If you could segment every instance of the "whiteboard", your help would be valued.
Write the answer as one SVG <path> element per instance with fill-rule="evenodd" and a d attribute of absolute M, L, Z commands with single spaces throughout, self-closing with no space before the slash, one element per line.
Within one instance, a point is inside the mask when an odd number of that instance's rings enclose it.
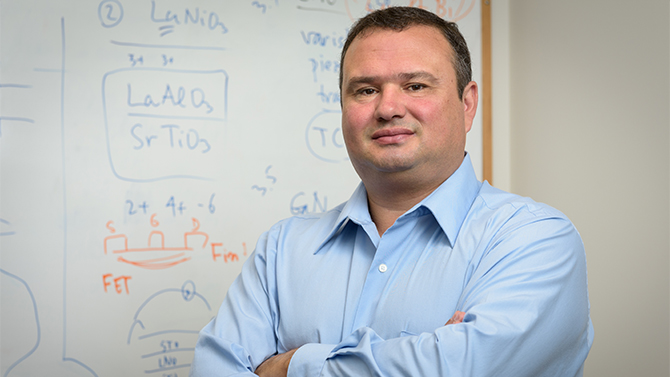
<path fill-rule="evenodd" d="M 351 21 L 390 1 L 352 0 L 257 0 L 253 1 L 101 0 L 90 1 L 2 0 L 0 7 L 0 194 L 1 376 L 69 375 L 78 376 L 187 376 L 197 333 L 216 313 L 226 291 L 253 250 L 257 237 L 274 223 L 293 214 L 327 211 L 347 199 L 359 181 L 349 162 L 341 135 L 338 84 L 339 54 Z M 425 7 L 445 18 L 458 21 L 472 51 L 475 80 L 481 77 L 481 24 L 478 0 L 406 0 L 392 3 Z M 478 115 L 466 146 L 481 178 L 481 121 Z"/>

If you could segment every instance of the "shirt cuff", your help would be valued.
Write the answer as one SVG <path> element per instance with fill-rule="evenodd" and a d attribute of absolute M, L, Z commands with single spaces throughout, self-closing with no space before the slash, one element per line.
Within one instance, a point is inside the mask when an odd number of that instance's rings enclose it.
<path fill-rule="evenodd" d="M 287 374 L 287 377 L 300 376 L 319 376 L 327 358 L 331 353 L 335 345 L 313 343 L 309 343 L 300 347 L 293 355 L 290 362 Z"/>

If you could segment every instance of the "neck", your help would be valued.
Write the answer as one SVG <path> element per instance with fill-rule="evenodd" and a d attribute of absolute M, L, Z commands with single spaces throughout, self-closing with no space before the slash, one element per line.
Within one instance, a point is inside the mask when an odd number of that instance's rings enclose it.
<path fill-rule="evenodd" d="M 377 228 L 379 235 L 383 235 L 386 230 L 393 225 L 398 218 L 429 195 L 451 176 L 461 164 L 462 160 L 457 164 L 443 165 L 435 169 L 418 171 L 414 169 L 392 172 L 384 172 L 377 169 L 368 169 L 363 165 L 353 164 L 366 187 L 370 215 Z"/>
<path fill-rule="evenodd" d="M 387 180 L 379 182 L 364 181 L 368 197 L 368 204 L 371 217 L 376 226 L 380 236 L 402 215 L 433 192 L 445 180 L 436 181 L 431 184 L 418 185 L 416 181 L 404 184 L 397 182 L 392 183 Z"/>

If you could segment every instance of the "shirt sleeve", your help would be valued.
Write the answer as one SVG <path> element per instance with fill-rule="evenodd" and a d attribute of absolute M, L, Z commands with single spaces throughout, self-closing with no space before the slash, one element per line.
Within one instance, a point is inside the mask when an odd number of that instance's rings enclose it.
<path fill-rule="evenodd" d="M 461 297 L 458 309 L 466 313 L 463 323 L 439 327 L 432 333 L 417 334 L 391 339 L 383 339 L 370 328 L 364 327 L 357 330 L 337 345 L 309 344 L 302 347 L 293 355 L 288 376 L 487 376 L 491 375 L 514 376 L 582 376 L 583 364 L 593 340 L 593 330 L 590 322 L 584 247 L 576 230 L 567 219 L 559 217 L 547 217 L 516 224 L 512 221 L 492 237 L 483 237 L 487 242 Z"/>
<path fill-rule="evenodd" d="M 274 279 L 273 270 L 267 266 L 274 266 L 275 252 L 267 250 L 268 240 L 268 232 L 260 237 L 255 251 L 245 263 L 240 274 L 229 289 L 217 315 L 200 333 L 196 346 L 190 372 L 190 377 L 237 376 L 255 376 L 254 371 L 264 360 L 277 353 L 286 351 L 277 348 L 277 341 L 274 323 L 277 319 L 276 306 L 274 302 L 276 296 L 269 294 L 268 279 Z"/>

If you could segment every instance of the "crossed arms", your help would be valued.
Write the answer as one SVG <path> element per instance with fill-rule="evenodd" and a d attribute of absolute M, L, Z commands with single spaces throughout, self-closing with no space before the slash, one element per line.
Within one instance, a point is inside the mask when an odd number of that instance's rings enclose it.
<path fill-rule="evenodd" d="M 430 331 L 395 337 L 381 336 L 375 328 L 362 326 L 334 341 L 327 334 L 327 327 L 312 329 L 314 340 L 301 344 L 285 331 L 284 322 L 291 320 L 282 316 L 282 294 L 288 294 L 277 275 L 277 265 L 282 263 L 280 230 L 271 230 L 262 237 L 253 256 L 246 263 L 240 276 L 231 287 L 218 315 L 201 333 L 191 371 L 191 376 L 285 376 L 404 376 L 411 375 L 466 376 L 504 375 L 525 376 L 581 376 L 583 364 L 593 339 L 586 285 L 586 269 L 583 245 L 574 227 L 566 219 L 551 218 L 507 227 L 523 227 L 524 237 L 508 237 L 512 230 L 500 232 L 475 254 L 458 300 L 452 311 L 467 313 Z"/>

